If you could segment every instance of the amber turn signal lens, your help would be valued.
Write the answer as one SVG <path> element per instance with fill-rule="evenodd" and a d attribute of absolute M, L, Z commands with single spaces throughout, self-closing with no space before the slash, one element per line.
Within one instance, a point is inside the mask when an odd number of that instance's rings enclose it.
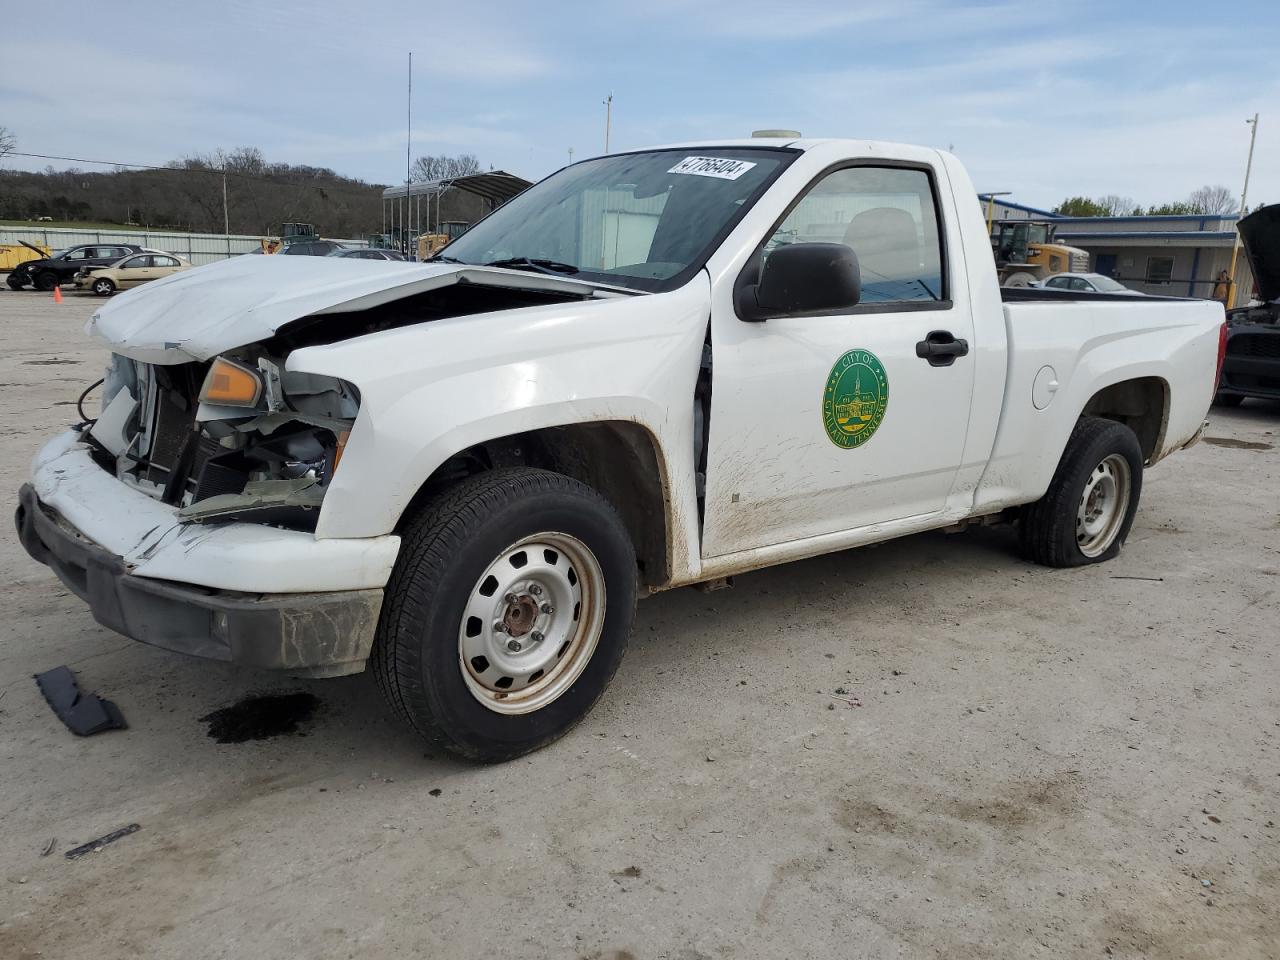
<path fill-rule="evenodd" d="M 332 472 L 335 473 L 342 458 L 345 448 L 350 436 L 350 430 L 343 430 L 338 433 Z"/>
<path fill-rule="evenodd" d="M 251 407 L 256 406 L 263 392 L 264 387 L 262 379 L 258 372 L 244 365 L 219 357 L 213 363 L 203 385 L 199 398 L 202 403 Z"/>

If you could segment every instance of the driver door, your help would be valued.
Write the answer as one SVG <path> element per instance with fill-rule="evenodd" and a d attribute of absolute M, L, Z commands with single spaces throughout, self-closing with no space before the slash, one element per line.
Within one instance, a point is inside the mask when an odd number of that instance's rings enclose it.
<path fill-rule="evenodd" d="M 765 258 L 782 244 L 802 242 L 845 243 L 858 255 L 862 284 L 860 303 L 839 310 L 745 322 L 731 311 L 713 312 L 713 381 L 707 471 L 703 555 L 708 558 L 941 512 L 962 461 L 973 382 L 974 360 L 966 355 L 919 357 L 917 344 L 950 342 L 957 352 L 973 340 L 973 319 L 967 296 L 951 300 L 951 275 L 963 265 L 943 253 L 959 249 L 958 236 L 944 245 L 945 230 L 932 168 L 859 164 L 820 176 L 764 241 L 761 252 Z"/>

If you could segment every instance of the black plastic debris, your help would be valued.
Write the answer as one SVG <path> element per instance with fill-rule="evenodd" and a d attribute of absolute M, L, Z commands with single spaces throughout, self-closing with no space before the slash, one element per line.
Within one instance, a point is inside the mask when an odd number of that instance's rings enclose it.
<path fill-rule="evenodd" d="M 61 666 L 34 676 L 44 697 L 56 714 L 72 732 L 79 736 L 87 736 L 111 729 L 127 729 L 127 724 L 116 705 L 93 694 L 80 692 L 73 673 L 67 666 Z"/>
<path fill-rule="evenodd" d="M 108 834 L 66 851 L 64 855 L 66 859 L 76 859 L 86 854 L 99 851 L 105 846 L 140 830 L 140 824 L 132 823 Z"/>

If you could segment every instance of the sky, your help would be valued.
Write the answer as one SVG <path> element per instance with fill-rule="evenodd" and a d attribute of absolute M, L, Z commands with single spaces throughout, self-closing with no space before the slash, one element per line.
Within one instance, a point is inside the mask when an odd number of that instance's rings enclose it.
<path fill-rule="evenodd" d="M 105 17 L 100 2 L 60 2 L 58 21 L 81 29 L 0 33 L 0 125 L 13 131 L 23 152 L 153 164 L 222 148 L 257 146 L 269 160 L 320 166 L 379 184 L 404 181 L 408 56 L 413 51 L 412 155 L 474 153 L 483 164 L 538 180 L 569 161 L 604 153 L 605 97 L 613 93 L 612 149 L 748 135 L 755 128 L 789 128 L 804 134 L 890 140 L 950 148 L 965 162 L 978 190 L 1010 190 L 1015 200 L 1046 208 L 1071 195 L 1119 194 L 1143 205 L 1175 200 L 1208 183 L 1241 190 L 1249 141 L 1248 116 L 1262 112 L 1248 203 L 1280 202 L 1280 3 L 1270 0 L 970 4 L 929 0 L 819 2 L 772 0 L 472 3 L 203 0 L 199 4 L 118 0 Z M 49 161 L 10 156 L 6 166 L 41 170 Z"/>

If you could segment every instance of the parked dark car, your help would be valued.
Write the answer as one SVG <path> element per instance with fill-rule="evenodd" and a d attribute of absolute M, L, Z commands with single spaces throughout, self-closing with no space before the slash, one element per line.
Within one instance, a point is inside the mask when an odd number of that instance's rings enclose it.
<path fill-rule="evenodd" d="M 40 291 L 51 291 L 56 286 L 71 282 L 80 270 L 93 266 L 107 266 L 132 253 L 143 252 L 143 247 L 134 244 L 112 243 L 95 243 L 73 246 L 50 256 L 24 262 L 16 266 L 8 275 L 6 282 L 11 289 L 19 290 L 31 284 Z M 38 253 L 43 252 L 29 244 L 23 243 Z"/>
<path fill-rule="evenodd" d="M 332 241 L 324 240 L 308 240 L 288 244 L 278 253 L 286 255 L 323 256 L 330 255 L 336 251 L 346 249 L 342 245 Z"/>
<path fill-rule="evenodd" d="M 333 257 L 352 259 L 360 259 L 390 261 L 407 261 L 406 257 L 400 252 L 393 250 L 374 248 L 344 248 L 332 252 L 326 255 Z"/>
<path fill-rule="evenodd" d="M 1215 403 L 1225 406 L 1237 406 L 1247 397 L 1280 399 L 1280 203 L 1260 209 L 1240 220 L 1238 226 L 1245 253 L 1251 265 L 1260 302 L 1227 311 L 1227 343 L 1221 378 Z"/>

